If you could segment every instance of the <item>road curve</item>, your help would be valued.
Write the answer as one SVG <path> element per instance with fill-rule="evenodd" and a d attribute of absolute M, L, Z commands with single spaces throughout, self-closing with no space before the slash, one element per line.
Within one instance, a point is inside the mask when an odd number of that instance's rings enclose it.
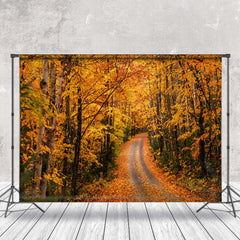
<path fill-rule="evenodd" d="M 147 134 L 141 134 L 135 139 L 130 147 L 128 158 L 128 163 L 131 181 L 135 188 L 135 197 L 137 201 L 141 201 L 145 202 L 152 201 L 181 201 L 181 198 L 170 193 L 163 183 L 160 182 L 151 172 L 145 161 L 143 148 L 144 140 L 147 136 Z"/>

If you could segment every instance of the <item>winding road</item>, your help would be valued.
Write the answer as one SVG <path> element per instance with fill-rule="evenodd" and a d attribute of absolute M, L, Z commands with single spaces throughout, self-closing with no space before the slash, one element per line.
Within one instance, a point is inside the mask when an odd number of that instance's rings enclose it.
<path fill-rule="evenodd" d="M 137 200 L 146 202 L 149 201 L 181 201 L 180 197 L 175 196 L 166 189 L 165 185 L 158 180 L 151 172 L 145 160 L 146 157 L 143 148 L 144 143 L 144 139 L 147 138 L 147 134 L 143 133 L 136 137 L 130 147 L 128 155 L 128 163 L 130 175 L 130 182 L 134 185 L 135 191 L 134 195 Z"/>

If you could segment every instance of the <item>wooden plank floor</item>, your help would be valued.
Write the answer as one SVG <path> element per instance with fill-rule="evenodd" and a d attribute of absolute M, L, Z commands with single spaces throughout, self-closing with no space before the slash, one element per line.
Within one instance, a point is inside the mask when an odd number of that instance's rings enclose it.
<path fill-rule="evenodd" d="M 47 211 L 44 214 L 31 204 L 23 203 L 12 205 L 7 218 L 4 218 L 4 211 L 7 203 L 0 202 L 0 240 L 20 240 L 24 239 L 39 240 L 49 239 L 54 240 L 71 239 L 90 240 L 98 239 L 105 240 L 119 240 L 132 239 L 130 240 L 181 239 L 191 240 L 204 239 L 229 240 L 240 239 L 240 202 L 235 202 L 235 207 L 237 211 L 237 218 L 233 218 L 230 204 L 210 204 L 204 209 L 198 213 L 195 211 L 203 204 L 201 203 L 134 203 L 39 203 L 38 205 Z M 9 188 L 9 183 L 0 183 L 0 195 Z M 240 194 L 240 182 L 235 182 L 230 185 Z M 237 196 L 233 194 L 234 200 L 240 200 Z M 7 200 L 7 194 L 0 199 Z"/>

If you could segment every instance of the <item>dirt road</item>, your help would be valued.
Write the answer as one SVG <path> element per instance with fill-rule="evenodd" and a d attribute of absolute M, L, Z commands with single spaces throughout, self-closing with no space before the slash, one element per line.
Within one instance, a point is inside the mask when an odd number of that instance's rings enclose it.
<path fill-rule="evenodd" d="M 180 197 L 175 196 L 167 190 L 163 183 L 160 182 L 151 172 L 145 160 L 146 156 L 143 149 L 144 139 L 147 138 L 147 134 L 141 134 L 137 137 L 136 137 L 132 144 L 131 144 L 128 156 L 128 161 L 131 180 L 135 187 L 135 196 L 138 201 L 181 201 Z"/>
<path fill-rule="evenodd" d="M 203 201 L 203 199 L 181 186 L 177 185 L 174 181 L 170 181 L 166 172 L 165 172 L 157 166 L 151 153 L 147 133 L 142 133 L 135 136 L 130 140 L 121 145 L 120 153 L 116 160 L 117 167 L 115 173 L 115 178 L 109 183 L 99 192 L 98 199 L 94 200 L 122 202 L 149 202 L 147 201 L 157 202 L 196 201 Z"/>

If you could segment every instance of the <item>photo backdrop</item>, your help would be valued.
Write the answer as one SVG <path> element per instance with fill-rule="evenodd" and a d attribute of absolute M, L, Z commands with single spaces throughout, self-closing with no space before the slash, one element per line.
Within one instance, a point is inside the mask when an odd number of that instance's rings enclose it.
<path fill-rule="evenodd" d="M 20 110 L 21 114 L 20 165 L 20 201 L 132 201 L 201 201 L 216 202 L 221 201 L 221 74 L 222 70 L 221 55 L 20 55 Z"/>

